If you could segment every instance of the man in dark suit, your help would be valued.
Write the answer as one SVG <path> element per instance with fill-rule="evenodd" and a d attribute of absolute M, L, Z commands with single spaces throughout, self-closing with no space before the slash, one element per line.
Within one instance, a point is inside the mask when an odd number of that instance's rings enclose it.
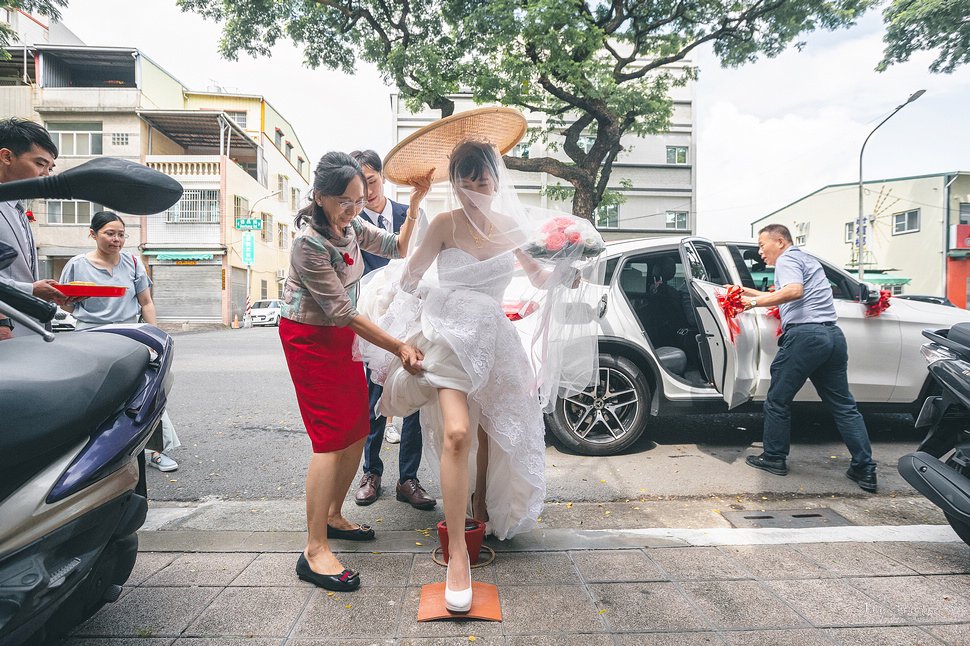
<path fill-rule="evenodd" d="M 399 462 L 399 478 L 396 488 L 396 499 L 411 504 L 415 509 L 428 510 L 435 508 L 436 501 L 423 488 L 417 478 L 422 449 L 422 438 L 418 412 L 403 419 L 400 437 Z M 404 222 L 409 207 L 386 198 L 383 187 L 382 160 L 374 150 L 353 151 L 350 155 L 361 164 L 367 181 L 368 201 L 360 215 L 376 226 L 397 233 Z M 383 474 L 383 463 L 380 457 L 380 450 L 385 436 L 386 417 L 377 415 L 375 409 L 383 388 L 368 379 L 370 415 L 370 432 L 364 447 L 363 474 L 355 499 L 357 505 L 368 505 L 376 501 L 381 492 L 381 478 Z M 387 264 L 389 260 L 362 251 L 366 274 Z"/>
<path fill-rule="evenodd" d="M 52 286 L 54 280 L 39 280 L 36 248 L 26 209 L 21 201 L 0 202 L 0 241 L 18 250 L 18 256 L 10 266 L 0 271 L 0 282 L 24 292 L 61 305 L 67 301 L 66 297 Z M 46 129 L 29 120 L 10 118 L 0 120 L 0 183 L 33 178 L 49 175 L 58 154 L 57 149 Z M 13 320 L 0 316 L 0 341 L 13 337 Z"/>

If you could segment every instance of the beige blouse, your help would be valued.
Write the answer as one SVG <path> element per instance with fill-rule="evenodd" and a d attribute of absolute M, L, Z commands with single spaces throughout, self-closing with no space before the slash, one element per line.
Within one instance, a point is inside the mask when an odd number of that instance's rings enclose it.
<path fill-rule="evenodd" d="M 365 270 L 361 250 L 391 259 L 400 258 L 397 235 L 372 225 L 357 216 L 344 231 L 344 238 L 328 239 L 310 226 L 303 234 L 295 239 L 291 252 L 290 270 L 284 286 L 282 316 L 293 321 L 313 325 L 346 327 L 358 314 L 356 307 L 359 290 L 359 282 Z"/>

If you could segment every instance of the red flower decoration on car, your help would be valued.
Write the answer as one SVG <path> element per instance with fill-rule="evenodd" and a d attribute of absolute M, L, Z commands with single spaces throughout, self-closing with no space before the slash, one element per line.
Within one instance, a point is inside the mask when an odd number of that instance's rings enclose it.
<path fill-rule="evenodd" d="M 35 217 L 32 211 L 30 210 L 26 210 L 25 212 L 25 216 L 29 222 L 33 222 L 35 221 Z"/>
<path fill-rule="evenodd" d="M 890 300 L 892 293 L 888 290 L 880 290 L 880 299 L 875 303 L 867 306 L 865 314 L 866 318 L 878 317 L 881 313 L 890 307 Z"/>
<path fill-rule="evenodd" d="M 344 252 L 342 257 L 344 261 L 348 266 L 352 266 L 354 264 L 354 260 L 350 255 L 349 253 L 345 252 Z"/>

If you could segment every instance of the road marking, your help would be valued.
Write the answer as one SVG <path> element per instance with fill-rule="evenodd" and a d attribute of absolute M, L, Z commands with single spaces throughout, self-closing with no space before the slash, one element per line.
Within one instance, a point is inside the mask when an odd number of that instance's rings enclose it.
<path fill-rule="evenodd" d="M 713 546 L 812 543 L 849 542 L 960 542 L 961 540 L 949 525 L 906 525 L 902 526 L 862 526 L 807 528 L 726 528 L 692 529 L 660 528 L 621 530 L 592 530 L 643 537 L 680 540 L 692 546 Z"/>

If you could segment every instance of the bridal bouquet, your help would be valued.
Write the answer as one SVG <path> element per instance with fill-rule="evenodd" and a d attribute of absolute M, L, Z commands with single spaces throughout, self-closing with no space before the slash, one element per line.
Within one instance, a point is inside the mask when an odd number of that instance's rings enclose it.
<path fill-rule="evenodd" d="M 543 222 L 536 237 L 524 247 L 524 251 L 535 258 L 547 258 L 574 257 L 591 258 L 600 254 L 605 248 L 605 244 L 600 234 L 588 220 L 576 217 L 556 216 Z"/>

